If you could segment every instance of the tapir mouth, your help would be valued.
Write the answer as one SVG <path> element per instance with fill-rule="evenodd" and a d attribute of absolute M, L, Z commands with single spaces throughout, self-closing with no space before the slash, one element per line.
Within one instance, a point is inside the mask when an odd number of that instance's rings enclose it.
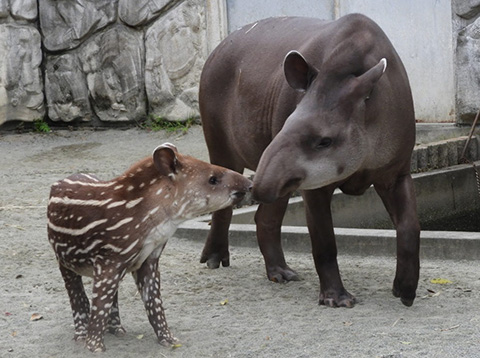
<path fill-rule="evenodd" d="M 239 202 L 243 200 L 246 195 L 246 192 L 240 191 L 236 191 L 231 194 L 230 195 L 231 199 L 232 197 L 232 202 L 234 205 L 239 203 Z"/>
<path fill-rule="evenodd" d="M 271 203 L 279 198 L 287 195 L 298 189 L 303 181 L 303 178 L 292 178 L 285 183 L 279 190 L 276 190 L 274 186 L 268 186 L 258 185 L 253 187 L 253 198 L 260 202 L 267 203 Z"/>
<path fill-rule="evenodd" d="M 299 188 L 303 180 L 301 179 L 303 178 L 295 178 L 288 180 L 280 190 L 279 193 L 279 197 L 282 197 L 293 192 L 294 191 Z"/>

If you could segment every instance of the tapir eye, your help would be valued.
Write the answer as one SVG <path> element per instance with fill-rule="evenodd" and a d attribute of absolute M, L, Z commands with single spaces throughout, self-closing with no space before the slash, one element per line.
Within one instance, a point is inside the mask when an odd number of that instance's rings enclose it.
<path fill-rule="evenodd" d="M 211 176 L 209 179 L 209 184 L 213 185 L 217 185 L 219 182 L 218 178 L 215 176 Z"/>
<path fill-rule="evenodd" d="M 317 141 L 315 145 L 315 149 L 319 150 L 322 149 L 329 147 L 333 142 L 333 140 L 331 138 L 327 137 L 323 137 Z"/>

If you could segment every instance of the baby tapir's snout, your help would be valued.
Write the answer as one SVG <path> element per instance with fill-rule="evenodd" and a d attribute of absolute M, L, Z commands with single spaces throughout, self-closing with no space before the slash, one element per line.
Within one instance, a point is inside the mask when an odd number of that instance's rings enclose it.
<path fill-rule="evenodd" d="M 167 241 L 174 233 L 179 224 L 189 218 L 225 208 L 239 202 L 252 189 L 252 182 L 239 173 L 180 154 L 174 145 L 166 143 L 154 149 L 153 155 L 135 164 L 122 175 L 110 181 L 102 181 L 92 175 L 82 174 L 73 175 L 52 185 L 48 207 L 48 238 L 55 252 L 70 300 L 74 321 L 76 340 L 85 340 L 88 349 L 95 352 L 105 350 L 103 335 L 106 330 L 122 335 L 125 331 L 120 322 L 117 295 L 119 283 L 128 271 L 132 273 L 141 296 L 150 322 L 160 343 L 171 346 L 176 340 L 170 332 L 166 322 L 160 292 L 160 276 L 158 268 L 158 260 Z M 93 276 L 91 307 L 83 287 L 82 276 Z"/>

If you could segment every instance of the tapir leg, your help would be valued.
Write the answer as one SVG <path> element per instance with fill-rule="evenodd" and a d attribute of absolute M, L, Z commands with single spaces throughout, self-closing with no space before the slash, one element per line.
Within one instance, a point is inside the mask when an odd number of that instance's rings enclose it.
<path fill-rule="evenodd" d="M 85 292 L 81 276 L 61 265 L 59 267 L 65 283 L 65 286 L 69 296 L 74 320 L 75 333 L 74 338 L 76 340 L 86 340 L 88 323 L 90 312 L 90 304 Z"/>
<path fill-rule="evenodd" d="M 420 226 L 417 218 L 416 201 L 413 182 L 410 174 L 398 177 L 394 184 L 388 187 L 384 187 L 380 185 L 375 185 L 375 189 L 380 196 L 389 214 L 396 229 L 397 237 L 397 262 L 396 275 L 394 280 L 392 293 L 397 297 L 400 297 L 403 304 L 407 306 L 411 306 L 416 296 L 416 290 L 419 278 L 419 266 Z"/>
<path fill-rule="evenodd" d="M 224 267 L 228 267 L 230 264 L 228 234 L 229 227 L 232 216 L 232 207 L 229 207 L 222 210 L 217 211 L 213 213 L 211 226 L 200 260 L 201 264 L 206 262 L 209 268 L 218 268 L 221 262 Z"/>
<path fill-rule="evenodd" d="M 207 263 L 208 267 L 213 269 L 219 267 L 221 262 L 223 267 L 228 267 L 230 263 L 228 232 L 232 216 L 232 206 L 213 213 L 212 218 L 211 227 L 205 244 L 202 252 L 200 262 Z M 229 151 L 229 145 L 224 136 L 216 132 L 216 126 L 207 130 L 208 123 L 216 123 L 214 119 L 209 121 L 204 121 L 204 131 L 209 153 L 211 163 L 217 165 L 242 173 L 245 168 L 237 164 L 233 154 Z M 206 118 L 207 114 L 203 114 L 201 118 Z"/>
<path fill-rule="evenodd" d="M 140 292 L 149 321 L 154 330 L 160 344 L 168 347 L 175 343 L 177 340 L 171 333 L 167 325 L 161 297 L 160 288 L 161 284 L 160 279 L 160 273 L 158 267 L 158 263 L 161 250 L 156 250 L 144 262 L 138 270 L 133 273 L 134 278 L 139 292 Z"/>
<path fill-rule="evenodd" d="M 320 292 L 319 303 L 332 307 L 353 307 L 355 303 L 355 298 L 345 290 L 340 275 L 337 260 L 337 249 L 336 245 L 330 206 L 334 188 L 323 188 L 319 189 L 306 191 L 303 193 L 306 210 L 307 223 L 311 239 L 313 256 L 316 268 L 320 281 Z"/>
<path fill-rule="evenodd" d="M 289 196 L 285 196 L 270 204 L 260 204 L 255 215 L 255 220 L 257 228 L 257 237 L 260 249 L 264 257 L 266 268 L 268 278 L 275 282 L 282 282 L 294 280 L 299 280 L 298 274 L 287 266 L 281 244 L 281 225 L 288 204 Z"/>
<path fill-rule="evenodd" d="M 109 322 L 108 320 L 107 328 L 108 332 L 117 336 L 121 336 L 125 335 L 126 331 L 121 324 L 120 315 L 119 316 L 118 297 L 118 290 L 113 299 L 113 303 L 111 308 L 110 311 Z"/>

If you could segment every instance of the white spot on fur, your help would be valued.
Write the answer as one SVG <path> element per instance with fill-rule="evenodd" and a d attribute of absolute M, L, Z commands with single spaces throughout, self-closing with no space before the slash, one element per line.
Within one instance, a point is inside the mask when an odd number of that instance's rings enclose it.
<path fill-rule="evenodd" d="M 102 206 L 109 203 L 113 199 L 99 200 L 91 200 L 73 199 L 66 197 L 53 197 L 55 196 L 51 197 L 48 204 L 55 203 L 69 205 L 91 206 Z"/>
<path fill-rule="evenodd" d="M 95 221 L 84 227 L 80 229 L 73 229 L 61 227 L 55 225 L 49 221 L 48 223 L 48 227 L 54 231 L 65 234 L 76 236 L 82 235 L 99 225 L 100 225 L 108 221 L 108 219 L 102 219 Z"/>
<path fill-rule="evenodd" d="M 130 252 L 137 244 L 139 240 L 140 239 L 138 239 L 134 241 L 130 246 L 123 250 L 123 251 L 119 254 L 124 255 Z"/>
<path fill-rule="evenodd" d="M 140 198 L 133 200 L 129 201 L 126 205 L 126 208 L 129 209 L 134 207 L 140 203 L 145 198 L 141 197 Z"/>
<path fill-rule="evenodd" d="M 126 202 L 126 200 L 122 200 L 122 201 L 113 202 L 108 205 L 107 208 L 108 209 L 120 206 L 125 204 Z"/>
<path fill-rule="evenodd" d="M 118 222 L 114 225 L 106 229 L 106 231 L 112 231 L 119 228 L 120 227 L 130 222 L 135 218 L 132 217 L 128 217 L 130 218 L 126 218 Z"/>

